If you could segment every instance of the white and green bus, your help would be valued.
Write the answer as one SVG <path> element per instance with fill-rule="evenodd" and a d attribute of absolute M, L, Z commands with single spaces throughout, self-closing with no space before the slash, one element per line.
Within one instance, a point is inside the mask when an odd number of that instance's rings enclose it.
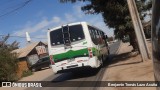
<path fill-rule="evenodd" d="M 93 26 L 88 24 L 85 22 L 75 22 L 77 23 L 72 23 L 65 25 L 64 25 L 51 29 L 48 30 L 48 47 L 50 58 L 52 68 L 55 73 L 57 73 L 63 71 L 80 68 L 82 67 L 86 67 L 97 68 L 102 65 L 104 60 L 106 59 L 109 54 L 109 51 L 108 46 L 106 40 L 106 36 L 103 31 Z"/>

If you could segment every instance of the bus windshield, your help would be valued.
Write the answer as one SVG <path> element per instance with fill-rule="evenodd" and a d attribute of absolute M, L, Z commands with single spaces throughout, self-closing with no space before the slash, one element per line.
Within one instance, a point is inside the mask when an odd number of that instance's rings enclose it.
<path fill-rule="evenodd" d="M 84 35 L 82 25 L 78 24 L 80 25 L 66 26 L 65 26 L 56 30 L 50 32 L 50 38 L 52 47 L 53 46 L 65 44 L 67 42 L 71 42 L 69 43 L 75 42 L 81 40 L 85 38 Z"/>

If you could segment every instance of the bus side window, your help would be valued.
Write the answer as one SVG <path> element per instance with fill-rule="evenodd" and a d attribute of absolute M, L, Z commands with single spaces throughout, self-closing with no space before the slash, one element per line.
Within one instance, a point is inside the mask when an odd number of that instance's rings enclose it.
<path fill-rule="evenodd" d="M 92 40 L 93 42 L 94 35 L 93 37 L 92 31 L 90 26 L 88 26 L 88 29 Z"/>
<path fill-rule="evenodd" d="M 94 37 L 93 32 L 89 26 L 89 31 L 92 41 L 94 41 Z"/>
<path fill-rule="evenodd" d="M 101 32 L 102 34 L 102 31 L 98 31 L 99 39 L 99 44 L 103 44 L 103 40 L 102 37 L 103 39 Z"/>
<path fill-rule="evenodd" d="M 93 42 L 96 46 L 97 44 L 96 35 L 94 30 L 92 28 L 91 32 L 92 30 L 93 38 Z"/>
<path fill-rule="evenodd" d="M 101 40 L 102 44 L 106 44 L 104 43 L 104 39 L 102 38 L 104 38 L 103 33 L 104 32 L 100 31 Z"/>
<path fill-rule="evenodd" d="M 102 31 L 100 32 L 102 44 L 104 44 L 103 37 L 102 33 L 104 33 Z"/>
<path fill-rule="evenodd" d="M 92 30 L 95 38 L 94 39 L 95 44 L 98 45 L 98 37 L 97 32 L 93 27 L 92 29 L 94 30 Z"/>
<path fill-rule="evenodd" d="M 100 36 L 97 29 L 96 31 L 95 29 L 96 34 L 96 38 L 97 44 L 100 44 Z"/>
<path fill-rule="evenodd" d="M 91 36 L 92 41 L 95 45 L 99 44 L 97 42 L 96 36 L 96 33 L 94 29 L 90 26 L 88 26 L 89 31 Z"/>

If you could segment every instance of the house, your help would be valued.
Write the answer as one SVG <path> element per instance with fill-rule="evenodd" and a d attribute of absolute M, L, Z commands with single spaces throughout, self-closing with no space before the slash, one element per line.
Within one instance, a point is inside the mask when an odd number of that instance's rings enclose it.
<path fill-rule="evenodd" d="M 35 64 L 39 59 L 43 57 L 48 56 L 48 49 L 47 44 L 40 41 L 41 42 L 37 42 L 29 43 L 26 47 L 18 49 L 12 51 L 13 53 L 17 53 L 19 61 L 18 64 L 18 68 L 17 73 L 18 77 L 21 77 L 24 71 L 27 71 L 31 65 Z"/>

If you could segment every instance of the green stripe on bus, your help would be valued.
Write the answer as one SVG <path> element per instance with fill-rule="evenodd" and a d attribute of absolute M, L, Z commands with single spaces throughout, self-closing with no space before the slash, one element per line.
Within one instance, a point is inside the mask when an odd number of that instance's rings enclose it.
<path fill-rule="evenodd" d="M 86 48 L 84 49 L 79 50 L 73 51 L 75 50 L 69 50 L 68 52 L 54 55 L 53 56 L 55 62 L 58 60 L 66 59 L 70 59 L 74 57 L 84 55 L 84 54 L 88 55 L 88 49 Z"/>
<path fill-rule="evenodd" d="M 84 49 L 77 50 L 73 51 L 75 50 L 70 50 L 67 52 L 59 54 L 53 55 L 54 62 L 63 61 L 61 60 L 69 59 L 82 56 L 87 56 L 88 58 L 88 48 L 84 48 Z M 92 48 L 93 55 L 96 55 L 96 57 L 98 53 L 96 49 L 96 48 Z"/>

